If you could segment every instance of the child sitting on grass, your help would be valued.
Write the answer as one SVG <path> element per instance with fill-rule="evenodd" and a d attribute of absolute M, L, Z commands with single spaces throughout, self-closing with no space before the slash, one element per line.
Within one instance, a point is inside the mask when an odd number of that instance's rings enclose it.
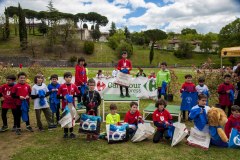
<path fill-rule="evenodd" d="M 231 111 L 232 113 L 230 117 L 229 117 L 227 122 L 225 126 L 225 132 L 228 138 L 229 138 L 232 128 L 234 128 L 238 130 L 240 133 L 240 107 L 238 105 L 234 105 L 231 107 Z"/>
<path fill-rule="evenodd" d="M 116 114 L 117 110 L 117 108 L 116 104 L 111 104 L 110 107 L 110 112 L 106 117 L 106 124 L 108 124 L 119 125 L 120 123 L 120 116 L 117 112 Z"/>

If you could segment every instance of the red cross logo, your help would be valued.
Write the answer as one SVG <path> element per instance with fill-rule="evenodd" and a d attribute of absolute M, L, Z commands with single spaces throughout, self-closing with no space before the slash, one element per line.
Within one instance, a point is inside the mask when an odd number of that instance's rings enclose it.
<path fill-rule="evenodd" d="M 104 90 L 106 86 L 104 82 L 98 81 L 97 84 L 97 90 L 100 91 Z"/>

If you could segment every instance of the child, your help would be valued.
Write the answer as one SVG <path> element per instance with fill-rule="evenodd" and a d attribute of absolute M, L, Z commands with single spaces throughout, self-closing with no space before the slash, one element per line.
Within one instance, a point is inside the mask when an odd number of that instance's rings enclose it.
<path fill-rule="evenodd" d="M 37 124 L 39 131 L 44 131 L 43 126 L 41 120 L 41 112 L 43 112 L 48 123 L 48 127 L 49 129 L 56 128 L 53 124 L 52 114 L 49 108 L 46 97 L 49 95 L 49 91 L 47 87 L 43 82 L 43 76 L 40 74 L 39 74 L 35 76 L 34 81 L 35 84 L 33 85 L 31 93 L 31 97 L 34 101 L 34 107 L 36 116 Z"/>
<path fill-rule="evenodd" d="M 112 72 L 112 77 L 117 77 L 118 71 L 117 66 L 115 66 L 114 70 Z"/>
<path fill-rule="evenodd" d="M 153 70 L 150 75 L 149 74 L 148 79 L 155 79 L 156 78 L 155 73 Z"/>
<path fill-rule="evenodd" d="M 124 120 L 124 122 L 129 124 L 130 125 L 128 131 L 128 132 L 131 138 L 132 136 L 133 138 L 134 133 L 135 134 L 137 127 L 138 123 L 143 123 L 142 117 L 141 114 L 138 109 L 138 103 L 136 102 L 131 102 L 130 105 L 130 109 L 126 114 Z"/>
<path fill-rule="evenodd" d="M 201 93 L 201 94 L 198 95 L 198 105 L 194 106 L 191 110 L 189 116 L 189 118 L 193 120 L 194 122 L 194 126 L 197 130 L 207 133 L 209 133 L 209 129 L 207 117 L 207 114 L 210 108 L 209 106 L 206 106 L 207 101 L 207 97 L 206 95 Z"/>
<path fill-rule="evenodd" d="M 117 69 L 121 72 L 128 74 L 130 74 L 130 70 L 132 70 L 132 66 L 131 61 L 127 59 L 127 53 L 128 52 L 124 51 L 122 53 L 122 58 L 123 59 L 119 60 Z M 124 97 L 123 92 L 123 86 L 120 85 L 120 97 L 124 98 L 122 97 Z M 128 87 L 125 87 L 126 91 L 126 97 L 130 97 L 128 89 Z"/>
<path fill-rule="evenodd" d="M 237 79 L 236 77 L 237 81 L 235 93 L 235 96 L 234 105 L 236 105 L 240 106 L 240 75 L 237 75 Z M 239 68 L 240 70 L 240 67 Z"/>
<path fill-rule="evenodd" d="M 59 89 L 58 90 L 57 98 L 60 99 L 62 99 L 62 110 L 64 110 L 67 104 L 66 97 L 66 95 L 69 95 L 73 97 L 80 97 L 80 92 L 75 84 L 71 83 L 72 77 L 72 73 L 70 72 L 65 72 L 63 78 L 64 76 L 65 83 L 61 85 Z M 73 127 L 68 128 L 64 128 L 64 134 L 63 138 L 68 138 L 68 129 L 70 133 L 70 138 L 76 138 L 76 136 L 73 132 Z M 74 106 L 74 102 L 73 100 L 73 104 Z"/>
<path fill-rule="evenodd" d="M 200 77 L 198 80 L 198 85 L 196 87 L 196 92 L 197 90 L 198 94 L 202 94 L 200 93 L 206 94 L 209 98 L 209 91 L 208 87 L 204 84 L 205 80 L 203 77 Z"/>
<path fill-rule="evenodd" d="M 153 116 L 153 120 L 154 124 L 157 128 L 157 130 L 154 135 L 153 140 L 154 143 L 158 143 L 162 138 L 163 140 L 163 134 L 165 138 L 168 139 L 170 138 L 168 134 L 168 126 L 172 125 L 172 117 L 167 109 L 165 109 L 167 105 L 166 101 L 162 99 L 160 99 L 156 102 L 155 107 L 158 108 L 154 111 Z"/>
<path fill-rule="evenodd" d="M 85 61 L 86 60 L 82 57 L 78 59 L 78 63 L 75 68 L 75 84 L 78 88 L 80 92 L 81 92 L 81 88 L 83 88 L 84 86 L 84 89 L 87 82 L 87 79 L 86 70 L 84 66 Z M 78 103 L 82 102 L 81 101 L 81 97 L 79 99 L 78 97 Z M 83 94 L 85 93 L 81 93 L 81 94 L 82 97 Z"/>
<path fill-rule="evenodd" d="M 190 92 L 188 93 L 192 92 L 196 92 L 196 88 L 194 84 L 192 82 L 192 75 L 188 74 L 186 75 L 185 76 L 185 84 L 184 82 L 180 90 L 180 93 L 186 92 Z M 186 114 L 186 110 L 182 110 L 183 121 L 184 119 L 185 121 L 187 117 L 186 116 L 187 112 Z M 196 105 L 195 103 L 194 105 Z"/>
<path fill-rule="evenodd" d="M 17 125 L 16 133 L 17 135 L 21 135 L 21 127 L 20 129 L 21 119 L 22 112 L 21 107 L 23 102 L 24 104 L 26 100 L 28 107 L 29 105 L 29 100 L 31 93 L 31 88 L 26 82 L 26 80 L 27 76 L 25 72 L 20 72 L 17 77 L 18 77 L 18 83 L 15 85 L 14 86 L 12 90 L 12 94 L 11 94 L 14 99 L 16 99 L 16 127 Z M 33 130 L 31 126 L 30 125 L 29 116 L 27 112 L 26 129 L 27 131 L 33 132 Z"/>
<path fill-rule="evenodd" d="M 110 124 L 119 125 L 120 123 L 120 115 L 115 112 L 117 112 L 117 108 L 116 104 L 111 104 L 110 107 L 110 112 L 106 117 L 106 124 Z"/>
<path fill-rule="evenodd" d="M 8 110 L 11 109 L 14 120 L 14 124 L 12 130 L 12 131 L 16 131 L 16 120 L 17 116 L 15 98 L 14 100 L 11 96 L 12 91 L 16 78 L 16 76 L 14 75 L 9 75 L 6 77 L 6 81 L 7 83 L 1 86 L 0 95 L 1 98 L 2 96 L 2 117 L 3 125 L 1 129 L 0 128 L 0 132 L 4 132 L 8 130 L 7 115 Z"/>
<path fill-rule="evenodd" d="M 156 82 L 156 86 L 158 89 L 158 99 L 160 99 L 162 95 L 162 91 L 161 93 L 163 82 L 164 82 L 168 84 L 171 80 L 171 76 L 169 70 L 165 67 L 167 67 L 167 63 L 166 62 L 162 62 L 161 65 L 161 69 L 157 74 Z M 165 92 L 166 93 L 167 87 L 166 85 Z M 164 98 L 166 99 L 166 94 L 163 96 L 165 96 Z"/>
<path fill-rule="evenodd" d="M 58 122 L 60 119 L 60 110 L 59 112 L 60 106 L 60 101 L 61 100 L 57 99 L 58 88 L 59 90 L 60 84 L 58 82 L 58 75 L 54 74 L 50 77 L 51 82 L 48 86 L 49 93 L 50 95 L 49 99 L 50 107 L 52 111 L 52 118 L 54 122 L 54 113 L 56 113 L 56 121 Z"/>
<path fill-rule="evenodd" d="M 96 77 L 97 78 L 99 79 L 104 78 L 104 74 L 103 76 L 102 70 L 98 70 L 98 74 L 97 72 Z"/>
<path fill-rule="evenodd" d="M 234 86 L 230 83 L 231 79 L 231 75 L 227 74 L 224 77 L 224 83 L 223 83 L 218 86 L 219 102 L 221 109 L 223 109 L 225 112 L 226 106 L 228 109 L 228 117 L 230 116 L 231 112 L 231 107 L 233 103 L 233 102 L 230 98 L 231 94 L 232 95 L 234 91 Z M 234 101 L 234 98 L 233 99 Z"/>
<path fill-rule="evenodd" d="M 233 105 L 231 108 L 231 113 L 232 113 L 230 117 L 229 117 L 227 122 L 225 126 L 225 132 L 228 138 L 229 138 L 232 128 L 234 128 L 238 130 L 240 133 L 240 107 L 237 105 Z"/>
<path fill-rule="evenodd" d="M 137 72 L 136 77 L 146 77 L 146 75 L 143 71 L 143 69 L 140 69 L 138 73 Z"/>
<path fill-rule="evenodd" d="M 95 85 L 95 80 L 93 79 L 89 79 L 88 81 L 89 91 L 85 92 L 83 96 L 83 103 L 86 107 L 86 112 L 88 115 L 92 115 L 97 116 L 98 110 L 99 105 L 100 107 L 101 101 L 101 97 L 98 91 L 94 90 L 96 83 Z M 96 140 L 98 137 L 98 135 L 92 135 L 92 138 L 91 135 L 92 134 L 87 134 L 87 141 L 90 141 L 91 138 L 94 140 Z M 99 131 L 100 133 L 100 130 Z"/>

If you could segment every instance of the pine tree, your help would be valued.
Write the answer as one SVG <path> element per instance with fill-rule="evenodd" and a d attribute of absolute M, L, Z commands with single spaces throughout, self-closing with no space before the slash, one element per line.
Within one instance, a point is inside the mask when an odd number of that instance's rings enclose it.
<path fill-rule="evenodd" d="M 21 46 L 22 50 L 25 50 L 27 47 L 27 30 L 26 26 L 25 17 L 24 13 L 20 5 L 21 4 L 18 4 L 18 8 L 19 22 L 19 30 L 20 44 L 20 48 Z"/>
<path fill-rule="evenodd" d="M 7 10 L 5 7 L 5 16 L 6 20 L 5 25 L 5 31 L 6 37 L 4 38 L 9 39 L 10 33 L 9 20 L 9 15 Z"/>

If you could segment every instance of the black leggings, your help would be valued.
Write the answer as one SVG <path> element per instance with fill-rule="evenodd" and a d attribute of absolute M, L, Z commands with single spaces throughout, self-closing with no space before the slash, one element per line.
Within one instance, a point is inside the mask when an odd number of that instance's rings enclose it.
<path fill-rule="evenodd" d="M 120 86 L 120 93 L 123 94 L 123 86 Z M 126 95 L 129 94 L 128 87 L 125 87 L 126 91 Z"/>
<path fill-rule="evenodd" d="M 22 116 L 21 106 L 18 105 L 16 109 L 16 124 L 17 128 L 21 128 L 21 114 Z M 28 121 L 25 122 L 27 127 L 28 126 L 30 125 L 29 117 L 29 113 L 28 116 Z"/>
<path fill-rule="evenodd" d="M 8 108 L 2 108 L 2 112 L 1 117 L 2 115 L 3 126 L 8 126 L 7 117 Z M 17 114 L 16 109 L 11 109 L 14 120 L 14 126 L 16 126 L 16 124 Z"/>
<path fill-rule="evenodd" d="M 227 116 L 229 117 L 231 114 L 231 106 L 220 106 L 220 107 L 225 113 L 226 108 L 228 108 Z"/>
<path fill-rule="evenodd" d="M 68 134 L 68 129 L 71 134 L 73 131 L 73 127 L 69 128 L 64 128 L 64 133 L 67 134 Z"/>

